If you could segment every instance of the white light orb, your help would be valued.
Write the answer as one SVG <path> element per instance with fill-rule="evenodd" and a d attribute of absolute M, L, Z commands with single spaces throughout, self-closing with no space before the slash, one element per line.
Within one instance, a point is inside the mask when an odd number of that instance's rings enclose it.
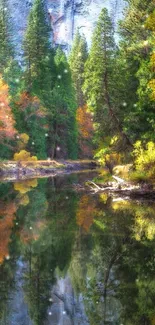
<path fill-rule="evenodd" d="M 8 254 L 6 257 L 6 260 L 9 260 L 10 258 L 10 256 Z"/>
<path fill-rule="evenodd" d="M 147 40 L 143 42 L 144 46 L 147 46 L 148 45 L 148 41 Z"/>

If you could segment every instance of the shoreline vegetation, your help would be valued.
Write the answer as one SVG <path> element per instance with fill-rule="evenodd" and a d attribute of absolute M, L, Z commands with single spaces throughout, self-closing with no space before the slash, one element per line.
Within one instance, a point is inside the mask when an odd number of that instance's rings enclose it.
<path fill-rule="evenodd" d="M 41 160 L 39 161 L 6 161 L 0 162 L 0 182 L 7 181 L 22 181 L 34 178 L 52 177 L 69 173 L 78 172 L 83 172 L 89 170 L 93 170 L 104 169 L 106 174 L 106 169 L 99 165 L 97 161 L 91 160 L 78 160 L 74 161 L 70 160 L 63 160 L 59 161 L 53 160 Z M 111 195 L 115 195 L 123 198 L 125 197 L 133 199 L 138 199 L 142 198 L 147 199 L 155 199 L 155 189 L 151 183 L 143 182 L 131 181 L 129 172 L 132 167 L 131 165 L 124 165 L 120 166 L 115 166 L 113 170 L 113 174 L 109 177 L 113 180 L 101 180 L 102 176 L 100 180 L 89 180 L 83 184 L 74 184 L 75 191 L 88 191 L 94 194 L 102 192 Z M 125 175 L 117 176 L 120 172 L 121 175 L 123 170 L 125 171 Z M 109 174 L 107 169 L 107 174 Z"/>
<path fill-rule="evenodd" d="M 66 172 L 84 170 L 89 169 L 93 169 L 100 165 L 98 165 L 98 163 L 92 160 L 81 160 L 83 161 L 78 160 L 74 161 L 70 160 L 63 160 L 59 161 L 53 160 L 28 161 L 13 161 L 9 160 L 11 161 L 6 161 L 0 162 L 0 181 L 7 179 L 10 180 L 22 180 L 35 177 L 50 176 L 55 176 Z"/>

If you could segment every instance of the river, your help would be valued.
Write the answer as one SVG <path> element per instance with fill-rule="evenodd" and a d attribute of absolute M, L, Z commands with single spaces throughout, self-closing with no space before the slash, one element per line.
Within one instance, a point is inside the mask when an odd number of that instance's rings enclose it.
<path fill-rule="evenodd" d="M 133 200 L 109 195 L 105 193 L 95 193 L 85 190 L 78 184 L 83 184 L 87 180 L 91 180 L 96 176 L 100 177 L 101 171 L 89 171 L 67 175 L 38 179 L 33 179 L 15 183 L 7 181 L 0 183 L 0 325 L 151 325 L 155 325 L 155 201 Z"/>

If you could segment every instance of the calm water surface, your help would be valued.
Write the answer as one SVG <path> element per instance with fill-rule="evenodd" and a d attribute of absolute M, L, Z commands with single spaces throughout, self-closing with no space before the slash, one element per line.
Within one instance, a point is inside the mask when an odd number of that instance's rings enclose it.
<path fill-rule="evenodd" d="M 61 176 L 53 178 L 26 181 L 15 183 L 0 183 L 0 190 L 0 325 L 122 325 L 155 325 L 155 203 L 124 200 L 117 197 L 109 197 L 105 194 L 94 194 L 75 190 L 73 184 L 85 182 L 84 180 L 93 178 L 93 173 L 83 173 L 67 176 Z"/>

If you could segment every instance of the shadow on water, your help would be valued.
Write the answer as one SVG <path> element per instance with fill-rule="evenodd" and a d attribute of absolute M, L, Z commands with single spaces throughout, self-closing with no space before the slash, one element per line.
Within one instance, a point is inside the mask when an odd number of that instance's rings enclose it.
<path fill-rule="evenodd" d="M 96 176 L 96 172 L 88 172 L 43 179 L 34 179 L 14 183 L 1 183 L 0 188 L 0 320 L 0 325 L 133 325 L 155 325 L 155 320 L 155 203 L 131 201 L 109 196 L 105 194 L 94 194 L 75 191 L 72 185 L 81 183 Z"/>

